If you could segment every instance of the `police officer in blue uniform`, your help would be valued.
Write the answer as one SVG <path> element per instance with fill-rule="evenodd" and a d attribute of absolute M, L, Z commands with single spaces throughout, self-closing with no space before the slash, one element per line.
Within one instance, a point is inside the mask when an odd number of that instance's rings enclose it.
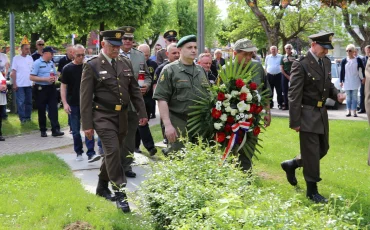
<path fill-rule="evenodd" d="M 58 120 L 57 96 L 57 92 L 55 84 L 56 79 L 56 73 L 55 65 L 52 60 L 53 54 L 55 51 L 49 46 L 44 48 L 42 56 L 33 63 L 33 67 L 31 73 L 30 80 L 34 81 L 36 85 L 34 85 L 36 94 L 35 98 L 38 110 L 38 116 L 39 126 L 41 133 L 41 137 L 47 137 L 46 118 L 46 104 L 48 107 L 48 115 L 52 128 L 52 136 L 56 137 L 64 135 L 64 132 L 60 132 L 60 126 Z"/>

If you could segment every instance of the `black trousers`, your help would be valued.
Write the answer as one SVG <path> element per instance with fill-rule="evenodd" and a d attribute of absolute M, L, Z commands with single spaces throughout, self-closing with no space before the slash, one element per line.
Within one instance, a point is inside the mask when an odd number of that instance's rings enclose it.
<path fill-rule="evenodd" d="M 2 136 L 2 114 L 3 116 L 2 112 L 3 114 L 3 109 L 4 105 L 0 105 L 0 136 Z"/>
<path fill-rule="evenodd" d="M 35 91 L 36 93 L 35 98 L 36 96 L 36 103 L 38 111 L 38 117 L 39 127 L 41 132 L 46 131 L 47 131 L 46 124 L 46 106 L 48 106 L 48 117 L 50 121 L 52 129 L 52 132 L 56 132 L 55 131 L 60 129 L 60 126 L 58 120 L 57 95 L 57 91 L 55 85 L 39 85 L 37 84 L 33 87 L 36 87 Z"/>
<path fill-rule="evenodd" d="M 289 80 L 282 74 L 281 73 L 282 83 L 282 90 L 284 102 L 285 107 L 288 108 L 289 104 L 288 103 L 288 96 L 289 84 Z M 290 76 L 290 73 L 286 72 L 289 76 Z"/>
<path fill-rule="evenodd" d="M 271 93 L 270 107 L 272 108 L 274 105 L 273 99 L 274 93 L 274 89 L 276 89 L 277 95 L 277 101 L 279 106 L 282 106 L 283 102 L 282 91 L 282 79 L 281 73 L 275 74 L 274 75 L 272 74 L 267 73 L 267 78 L 269 82 L 271 89 Z"/>
<path fill-rule="evenodd" d="M 360 91 L 360 109 L 361 111 L 365 111 L 365 104 L 364 99 L 365 101 L 364 89 L 365 85 L 363 84 L 361 84 Z"/>
<path fill-rule="evenodd" d="M 135 144 L 135 148 L 137 148 L 137 150 L 140 146 L 141 141 L 142 141 L 144 146 L 148 151 L 154 148 L 155 147 L 153 138 L 150 131 L 149 126 L 149 124 L 148 124 L 144 126 L 138 126 L 138 128 L 136 132 Z"/>

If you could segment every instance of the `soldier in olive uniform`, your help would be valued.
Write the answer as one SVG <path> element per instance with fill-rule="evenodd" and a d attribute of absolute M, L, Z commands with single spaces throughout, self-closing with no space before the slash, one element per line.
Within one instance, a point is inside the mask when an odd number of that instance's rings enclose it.
<path fill-rule="evenodd" d="M 163 36 L 165 38 L 166 48 L 164 48 L 158 51 L 157 54 L 156 61 L 158 65 L 158 66 L 165 62 L 167 59 L 168 61 L 167 54 L 166 56 L 167 49 L 166 49 L 169 44 L 173 43 L 177 43 L 177 32 L 174 30 L 170 30 L 166 32 L 165 32 Z"/>
<path fill-rule="evenodd" d="M 282 110 L 289 110 L 288 93 L 290 77 L 291 68 L 292 64 L 298 57 L 298 56 L 293 54 L 293 48 L 291 44 L 286 44 L 284 48 L 285 48 L 286 54 L 282 56 L 280 64 L 280 67 L 282 75 L 282 87 L 284 103 Z"/>
<path fill-rule="evenodd" d="M 189 35 L 179 39 L 181 40 L 176 44 L 180 51 L 180 59 L 165 66 L 160 74 L 153 98 L 158 101 L 160 115 L 165 127 L 165 133 L 169 143 L 169 148 L 164 152 L 176 151 L 182 148 L 184 145 L 177 140 L 180 135 L 186 135 L 186 127 L 188 118 L 189 108 L 199 96 L 203 96 L 209 86 L 205 71 L 202 67 L 194 64 L 194 60 L 197 56 L 197 50 L 196 35 Z"/>
<path fill-rule="evenodd" d="M 119 50 L 122 43 L 121 38 L 125 31 L 115 30 L 113 31 L 102 31 L 101 34 L 103 40 L 101 44 L 103 48 L 99 56 L 92 58 L 84 64 L 80 88 L 81 90 L 80 96 L 82 125 L 85 134 L 88 139 L 92 139 L 95 130 L 100 138 L 102 143 L 105 154 L 100 170 L 99 179 L 97 190 L 97 194 L 111 200 L 110 192 L 108 188 L 108 182 L 111 182 L 115 191 L 115 195 L 117 207 L 128 213 L 130 209 L 123 189 L 126 185 L 126 177 L 121 162 L 121 156 L 123 149 L 123 141 L 127 133 L 128 123 L 127 125 L 128 117 L 127 108 L 131 100 L 135 107 L 138 113 L 140 125 L 146 125 L 148 120 L 143 99 L 137 82 L 134 76 L 134 71 L 129 59 L 119 56 Z"/>
<path fill-rule="evenodd" d="M 327 111 L 324 105 L 327 98 L 331 98 L 339 102 L 344 101 L 344 96 L 337 91 L 331 81 L 331 61 L 326 55 L 329 49 L 333 49 L 331 42 L 334 33 L 321 33 L 308 36 L 312 40 L 311 48 L 305 57 L 301 57 L 298 61 L 294 61 L 291 70 L 290 80 L 291 84 L 289 90 L 288 96 L 289 102 L 290 128 L 299 133 L 300 141 L 300 156 L 292 160 L 285 161 L 280 164 L 286 173 L 289 184 L 296 185 L 295 169 L 299 167 L 303 167 L 303 173 L 307 187 L 307 191 L 306 196 L 311 200 L 317 203 L 324 203 L 328 200 L 318 193 L 317 182 L 321 181 L 320 174 L 320 159 L 326 155 L 329 148 L 329 128 Z"/>

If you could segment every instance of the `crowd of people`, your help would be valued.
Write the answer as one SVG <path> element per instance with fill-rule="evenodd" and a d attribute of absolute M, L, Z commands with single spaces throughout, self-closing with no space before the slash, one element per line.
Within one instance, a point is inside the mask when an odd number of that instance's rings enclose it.
<path fill-rule="evenodd" d="M 157 150 L 147 121 L 156 117 L 156 103 L 158 103 L 163 137 L 167 147 L 162 150 L 165 156 L 184 147 L 178 137 L 186 132 L 189 108 L 197 97 L 202 96 L 212 84 L 219 83 L 218 75 L 227 61 L 223 58 L 222 51 L 217 48 L 212 55 L 208 49 L 198 55 L 196 35 L 185 36 L 178 40 L 176 31 L 171 30 L 164 33 L 166 48 L 156 43 L 153 56 L 149 46 L 143 43 L 134 49 L 134 39 L 135 27 L 123 26 L 115 30 L 101 31 L 102 49 L 99 55 L 85 60 L 86 48 L 82 45 L 66 46 L 66 56 L 61 59 L 57 69 L 53 61 L 54 48 L 47 46 L 42 39 L 36 41 L 37 50 L 31 55 L 28 41 L 22 41 L 19 55 L 15 56 L 12 62 L 11 71 L 19 119 L 23 125 L 31 120 L 32 100 L 34 96 L 38 114 L 38 120 L 41 137 L 47 138 L 46 112 L 51 124 L 51 136 L 56 137 L 63 136 L 58 119 L 58 109 L 56 81 L 61 81 L 60 93 L 64 110 L 68 115 L 77 161 L 83 161 L 83 145 L 81 133 L 81 127 L 85 134 L 86 153 L 89 163 L 94 162 L 103 157 L 96 194 L 116 203 L 123 212 L 130 212 L 125 189 L 128 177 L 136 177 L 136 173 L 132 171 L 133 153 L 141 153 L 140 146 L 141 142 L 150 155 L 155 155 Z M 300 155 L 281 164 L 290 184 L 296 185 L 295 169 L 302 166 L 307 186 L 307 197 L 316 202 L 326 202 L 325 198 L 318 193 L 317 184 L 320 180 L 319 161 L 328 152 L 328 119 L 324 104 L 327 97 L 342 103 L 344 96 L 336 90 L 330 80 L 331 62 L 326 56 L 328 49 L 333 49 L 331 42 L 333 33 L 321 33 L 310 36 L 311 46 L 307 55 L 299 57 L 294 53 L 292 44 L 284 45 L 285 55 L 279 55 L 277 46 L 271 46 L 263 66 L 257 53 L 257 48 L 249 39 L 240 39 L 234 44 L 233 55 L 238 58 L 230 61 L 232 65 L 248 65 L 253 72 L 253 81 L 271 91 L 271 101 L 265 108 L 264 122 L 266 127 L 270 125 L 271 119 L 270 109 L 274 108 L 273 93 L 277 93 L 277 108 L 290 111 L 290 128 L 300 133 Z M 348 56 L 341 61 L 340 81 L 344 86 L 347 96 L 347 116 L 356 115 L 357 103 L 357 91 L 365 82 L 365 67 L 370 55 L 370 46 L 366 47 L 366 58 L 356 57 L 354 45 L 348 45 L 346 49 Z M 249 170 L 252 166 L 251 159 L 241 152 L 238 159 L 242 170 Z M 10 65 L 0 55 L 0 81 L 3 82 Z M 0 84 L 0 116 L 6 103 L 6 85 Z M 98 154 L 95 150 L 95 132 L 97 136 Z M 0 141 L 4 141 L 1 131 L 1 117 L 0 120 Z M 114 195 L 109 188 L 109 182 L 113 185 Z"/>

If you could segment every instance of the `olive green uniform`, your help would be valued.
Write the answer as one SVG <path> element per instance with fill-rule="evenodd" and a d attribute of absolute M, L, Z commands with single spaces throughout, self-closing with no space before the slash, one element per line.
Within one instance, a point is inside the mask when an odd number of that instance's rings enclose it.
<path fill-rule="evenodd" d="M 322 58 L 323 63 L 323 67 L 320 66 L 313 54 L 309 51 L 306 57 L 302 57 L 293 63 L 291 71 L 291 83 L 288 96 L 289 100 L 289 112 L 290 128 L 295 128 L 300 127 L 300 142 L 301 160 L 298 161 L 298 165 L 303 167 L 303 171 L 304 177 L 307 182 L 318 182 L 321 180 L 320 175 L 320 159 L 324 157 L 327 153 L 329 148 L 329 127 L 327 110 L 324 105 L 327 98 L 331 98 L 336 101 L 338 92 L 331 81 L 331 63 L 330 59 L 326 57 Z"/>
<path fill-rule="evenodd" d="M 196 104 L 191 100 L 197 100 L 205 94 L 209 85 L 204 69 L 200 66 L 194 64 L 190 66 L 184 65 L 179 59 L 165 66 L 160 74 L 154 94 L 153 99 L 160 101 L 162 100 L 167 102 L 169 110 L 169 114 L 170 120 L 173 126 L 178 132 L 178 136 L 182 135 L 186 135 L 186 128 L 188 117 L 189 110 L 189 106 Z M 182 148 L 183 144 L 178 141 L 169 145 L 169 151 L 176 151 Z"/>
<path fill-rule="evenodd" d="M 146 118 L 147 116 L 143 99 L 137 82 L 134 76 L 134 72 L 130 60 L 123 57 L 116 58 L 116 71 L 112 66 L 106 57 L 102 53 L 84 64 L 81 82 L 80 92 L 82 129 L 85 130 L 94 129 L 101 139 L 105 155 L 100 170 L 99 178 L 105 181 L 110 181 L 119 187 L 125 186 L 126 182 L 126 178 L 121 163 L 121 154 L 123 147 L 123 140 L 127 133 L 128 124 L 127 123 L 127 107 L 131 101 L 135 107 L 140 118 Z"/>
<path fill-rule="evenodd" d="M 132 170 L 131 165 L 135 159 L 130 154 L 134 153 L 136 132 L 138 127 L 139 122 L 139 118 L 137 113 L 131 103 L 128 108 L 128 131 L 124 141 L 124 148 L 122 152 L 122 156 L 121 160 L 125 171 L 129 171 Z M 130 50 L 130 54 L 129 58 L 132 64 L 133 71 L 135 79 L 137 82 L 139 72 L 141 67 L 141 65 L 145 72 L 145 81 L 144 83 L 149 91 L 151 84 L 152 80 L 149 71 L 145 58 L 144 54 L 140 51 L 133 48 Z"/>

